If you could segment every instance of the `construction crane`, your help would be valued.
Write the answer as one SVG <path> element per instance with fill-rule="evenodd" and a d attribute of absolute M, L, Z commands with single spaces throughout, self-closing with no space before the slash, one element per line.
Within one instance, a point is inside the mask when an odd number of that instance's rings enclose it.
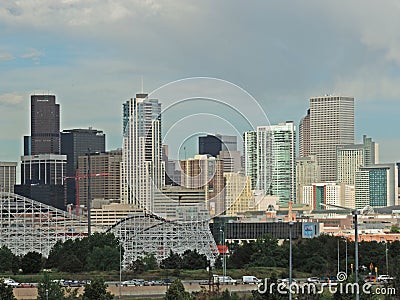
<path fill-rule="evenodd" d="M 67 179 L 75 179 L 76 200 L 76 215 L 79 216 L 80 200 L 79 187 L 79 183 L 80 179 L 87 178 L 89 177 L 89 175 L 87 174 L 81 174 L 79 173 L 79 169 L 76 169 L 76 175 L 74 176 L 68 176 L 64 177 L 64 181 Z M 94 174 L 90 174 L 90 177 L 108 176 L 110 174 L 108 173 L 92 173 Z M 89 198 L 88 201 L 90 201 Z"/>

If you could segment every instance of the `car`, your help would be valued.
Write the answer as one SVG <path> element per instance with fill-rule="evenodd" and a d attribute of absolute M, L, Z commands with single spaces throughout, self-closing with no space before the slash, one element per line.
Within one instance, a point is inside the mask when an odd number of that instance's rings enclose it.
<path fill-rule="evenodd" d="M 4 284 L 8 286 L 17 287 L 21 286 L 20 285 L 20 283 L 19 283 L 14 280 L 10 278 L 5 278 L 4 280 Z"/>
<path fill-rule="evenodd" d="M 32 288 L 36 286 L 34 283 L 20 283 L 19 287 L 24 288 Z"/>
<path fill-rule="evenodd" d="M 376 276 L 374 275 L 368 275 L 364 277 L 364 281 L 367 282 L 376 282 Z"/>
<path fill-rule="evenodd" d="M 257 278 L 258 277 L 252 276 L 243 276 L 242 279 L 242 283 L 245 284 L 258 284 L 262 282 L 262 280 Z"/>
<path fill-rule="evenodd" d="M 162 285 L 171 285 L 174 281 L 168 278 L 162 280 Z"/>
<path fill-rule="evenodd" d="M 234 279 L 230 276 L 219 276 L 218 278 L 218 282 L 221 284 L 233 284 L 233 285 L 237 283 L 237 280 Z"/>
<path fill-rule="evenodd" d="M 290 282 L 289 278 L 285 278 L 283 279 L 278 279 L 277 282 L 280 283 L 288 283 Z M 297 282 L 293 277 L 292 279 L 292 283 L 296 283 Z"/>
<path fill-rule="evenodd" d="M 378 282 L 387 282 L 393 280 L 394 278 L 388 275 L 379 275 L 377 279 Z"/>
<path fill-rule="evenodd" d="M 308 277 L 307 280 L 308 283 L 320 283 L 320 278 L 316 277 Z"/>
<path fill-rule="evenodd" d="M 123 286 L 144 286 L 146 282 L 142 279 L 132 279 L 130 280 L 124 281 L 120 284 Z"/>

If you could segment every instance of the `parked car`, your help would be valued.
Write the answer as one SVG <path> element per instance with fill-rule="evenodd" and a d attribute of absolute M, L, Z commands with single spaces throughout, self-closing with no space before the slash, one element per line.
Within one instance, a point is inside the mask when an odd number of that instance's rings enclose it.
<path fill-rule="evenodd" d="M 278 279 L 277 282 L 280 283 L 288 283 L 290 282 L 289 278 L 285 278 L 283 279 Z M 293 277 L 292 279 L 292 283 L 296 283 L 297 282 Z"/>
<path fill-rule="evenodd" d="M 243 276 L 242 279 L 242 283 L 245 284 L 258 284 L 262 282 L 262 280 L 257 278 L 258 277 L 252 276 Z"/>
<path fill-rule="evenodd" d="M 233 285 L 237 283 L 237 280 L 232 278 L 231 276 L 219 276 L 218 278 L 218 282 L 221 284 L 233 284 Z"/>
<path fill-rule="evenodd" d="M 171 285 L 174 281 L 168 278 L 162 280 L 162 285 Z"/>
<path fill-rule="evenodd" d="M 5 278 L 4 280 L 4 284 L 9 285 L 7 286 L 18 287 L 20 286 L 20 283 L 19 283 L 14 280 L 10 278 Z"/>
<path fill-rule="evenodd" d="M 394 278 L 388 275 L 379 275 L 377 279 L 378 282 L 387 282 L 393 280 Z"/>
<path fill-rule="evenodd" d="M 307 282 L 310 283 L 320 283 L 320 278 L 318 277 L 309 277 L 308 279 L 307 277 Z"/>
<path fill-rule="evenodd" d="M 364 277 L 364 281 L 367 282 L 376 282 L 376 280 L 377 280 L 375 275 L 368 275 Z"/>

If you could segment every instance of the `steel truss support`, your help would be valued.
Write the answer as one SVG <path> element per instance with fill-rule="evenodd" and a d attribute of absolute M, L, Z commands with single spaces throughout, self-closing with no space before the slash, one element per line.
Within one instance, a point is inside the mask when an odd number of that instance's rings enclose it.
<path fill-rule="evenodd" d="M 175 221 L 167 220 L 156 215 L 147 213 L 137 213 L 122 220 L 108 230 L 113 233 L 121 240 L 124 251 L 122 266 L 125 269 L 135 260 L 143 257 L 146 253 L 150 254 L 154 254 L 158 262 L 168 257 L 171 251 L 175 253 L 182 254 L 187 250 L 197 250 L 198 253 L 204 254 L 211 263 L 213 265 L 218 254 L 217 248 L 209 227 L 207 220 Z"/>

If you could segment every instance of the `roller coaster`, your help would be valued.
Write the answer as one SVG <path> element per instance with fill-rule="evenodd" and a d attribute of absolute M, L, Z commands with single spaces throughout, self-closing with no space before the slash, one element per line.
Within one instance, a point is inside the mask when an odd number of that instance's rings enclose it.
<path fill-rule="evenodd" d="M 123 268 L 127 268 L 132 261 L 142 257 L 147 253 L 153 253 L 158 261 L 168 257 L 170 251 L 181 254 L 188 250 L 197 250 L 198 253 L 206 255 L 207 259 L 213 264 L 218 254 L 216 245 L 209 228 L 208 220 L 202 211 L 192 207 L 186 215 L 190 219 L 168 220 L 157 215 L 145 212 L 135 213 L 107 228 L 98 228 L 94 231 L 111 232 L 119 239 L 124 250 L 124 255 L 121 263 Z M 13 193 L 0 192 L 0 247 L 6 246 L 16 255 L 24 255 L 29 252 L 36 251 L 47 257 L 56 242 L 71 239 L 87 237 L 87 218 L 70 213 Z"/>

